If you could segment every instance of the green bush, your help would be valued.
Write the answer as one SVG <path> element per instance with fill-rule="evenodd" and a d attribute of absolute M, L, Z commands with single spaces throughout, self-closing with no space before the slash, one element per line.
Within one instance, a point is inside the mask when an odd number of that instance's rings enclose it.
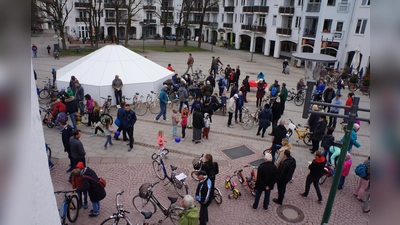
<path fill-rule="evenodd" d="M 349 81 L 351 82 L 349 83 L 357 83 L 358 78 L 356 77 L 358 76 L 354 75 L 352 76 L 351 76 Z"/>
<path fill-rule="evenodd" d="M 370 78 L 364 78 L 363 81 L 363 86 L 370 86 Z"/>
<path fill-rule="evenodd" d="M 345 80 L 348 78 L 348 74 L 345 72 L 344 71 L 341 75 L 341 77 L 344 81 Z"/>

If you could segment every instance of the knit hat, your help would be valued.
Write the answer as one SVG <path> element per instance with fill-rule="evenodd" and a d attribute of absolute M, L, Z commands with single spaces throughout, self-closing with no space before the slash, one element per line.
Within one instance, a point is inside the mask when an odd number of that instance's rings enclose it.
<path fill-rule="evenodd" d="M 84 167 L 84 166 L 83 162 L 78 162 L 76 166 L 76 168 L 78 168 L 83 169 Z"/>
<path fill-rule="evenodd" d="M 204 118 L 205 118 L 210 115 L 208 113 L 204 113 Z"/>
<path fill-rule="evenodd" d="M 346 160 L 351 159 L 351 155 L 352 154 L 348 153 L 346 155 L 346 159 L 345 157 Z"/>
<path fill-rule="evenodd" d="M 187 106 L 185 105 L 183 105 L 183 109 L 187 109 Z"/>
<path fill-rule="evenodd" d="M 272 162 L 272 155 L 271 154 L 267 152 L 266 154 L 265 152 L 265 158 L 268 162 Z"/>
<path fill-rule="evenodd" d="M 360 124 L 359 126 L 356 122 L 353 126 L 354 131 L 355 130 L 358 130 L 360 128 Z"/>

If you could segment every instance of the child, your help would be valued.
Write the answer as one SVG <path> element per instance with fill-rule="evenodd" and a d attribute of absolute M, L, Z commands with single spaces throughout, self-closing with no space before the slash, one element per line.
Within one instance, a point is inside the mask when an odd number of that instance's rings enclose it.
<path fill-rule="evenodd" d="M 161 155 L 163 153 L 164 147 L 164 143 L 168 141 L 164 139 L 164 132 L 160 130 L 158 133 L 157 141 L 158 143 L 159 148 L 158 153 L 158 155 Z"/>
<path fill-rule="evenodd" d="M 185 139 L 186 134 L 185 133 L 186 127 L 188 123 L 188 117 L 190 113 L 190 112 L 185 104 L 184 106 L 183 104 L 182 115 L 181 113 L 182 117 L 181 123 L 182 129 L 182 136 L 181 140 L 184 141 Z"/>
<path fill-rule="evenodd" d="M 334 128 L 328 126 L 327 131 L 323 138 L 321 144 L 321 148 L 322 146 L 324 150 L 322 154 L 327 159 L 325 160 L 329 161 L 330 152 L 329 149 L 333 144 L 335 139 L 333 135 Z"/>
<path fill-rule="evenodd" d="M 71 88 L 69 87 L 67 87 L 67 91 L 68 97 L 74 96 L 74 94 Z"/>
<path fill-rule="evenodd" d="M 208 113 L 204 113 L 204 121 L 205 127 L 203 129 L 203 134 L 202 138 L 204 138 L 208 140 L 208 136 L 210 129 L 211 122 L 210 121 L 209 115 Z"/>
<path fill-rule="evenodd" d="M 105 123 L 103 127 L 105 129 L 103 135 L 105 132 L 106 137 L 106 141 L 104 145 L 104 149 L 107 149 L 107 146 L 108 142 L 111 146 L 113 145 L 111 139 L 111 135 L 113 132 L 111 129 L 111 121 L 109 117 L 105 118 Z"/>
<path fill-rule="evenodd" d="M 352 165 L 351 154 L 349 153 L 347 153 L 346 156 L 342 171 L 341 177 L 339 183 L 338 190 L 344 189 L 343 188 L 343 184 L 344 186 L 345 179 L 349 174 L 350 169 Z"/>
<path fill-rule="evenodd" d="M 80 209 L 82 206 L 82 193 L 84 198 L 83 201 L 84 209 L 87 209 L 88 207 L 87 194 L 87 190 L 83 190 L 85 191 L 77 191 L 78 199 L 78 208 Z M 70 178 L 72 186 L 73 189 L 82 188 L 82 176 L 76 176 L 78 177 L 72 176 Z M 83 162 L 78 162 L 76 166 L 76 168 L 80 169 L 84 169 L 84 165 Z"/>
<path fill-rule="evenodd" d="M 101 123 L 99 122 L 100 120 L 100 107 L 97 101 L 93 101 L 93 107 L 94 105 L 93 112 L 93 124 L 95 124 L 95 132 L 92 134 L 90 135 L 93 137 L 97 135 L 97 131 L 100 130 L 102 132 L 101 136 L 102 138 L 105 134 L 104 131 L 100 126 Z"/>
<path fill-rule="evenodd" d="M 176 136 L 177 130 L 177 126 L 179 122 L 178 111 L 176 108 L 174 108 L 172 109 L 173 113 L 171 117 L 172 117 L 172 132 L 174 139 Z"/>

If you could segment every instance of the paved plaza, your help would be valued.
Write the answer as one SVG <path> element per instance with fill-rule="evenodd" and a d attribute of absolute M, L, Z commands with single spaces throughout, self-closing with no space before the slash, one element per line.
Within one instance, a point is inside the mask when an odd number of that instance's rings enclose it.
<path fill-rule="evenodd" d="M 228 224 L 292 224 L 281 219 L 277 213 L 278 205 L 271 200 L 277 197 L 276 185 L 272 192 L 269 209 L 265 212 L 260 206 L 256 211 L 249 206 L 254 202 L 249 190 L 239 184 L 238 188 L 242 195 L 237 199 L 227 199 L 230 191 L 224 188 L 224 179 L 234 171 L 251 162 L 263 158 L 262 151 L 271 146 L 271 135 L 264 138 L 256 137 L 257 125 L 246 131 L 238 124 L 234 124 L 234 128 L 227 128 L 228 116 L 224 116 L 219 112 L 213 115 L 209 141 L 205 140 L 196 145 L 191 142 L 192 130 L 187 128 L 187 139 L 179 143 L 173 142 L 171 122 L 155 123 L 155 115 L 148 111 L 146 115 L 138 117 L 134 130 L 135 143 L 132 151 L 128 152 L 127 142 L 113 140 L 113 146 L 109 146 L 107 150 L 102 149 L 106 138 L 89 136 L 94 130 L 84 125 L 77 125 L 83 132 L 81 139 L 87 153 L 88 166 L 95 170 L 97 174 L 107 180 L 107 196 L 101 203 L 100 215 L 95 218 L 89 218 L 89 209 L 80 211 L 79 219 L 73 224 L 98 224 L 116 211 L 115 206 L 115 194 L 121 190 L 125 191 L 121 199 L 126 210 L 130 211 L 129 217 L 134 224 L 142 222 L 143 218 L 133 208 L 132 199 L 138 192 L 139 187 L 145 182 L 154 182 L 159 180 L 153 171 L 150 157 L 156 150 L 156 139 L 158 130 L 164 130 L 167 141 L 166 146 L 170 151 L 166 164 L 170 173 L 169 165 L 178 165 L 178 171 L 188 175 L 189 194 L 194 196 L 197 183 L 190 178 L 193 158 L 204 153 L 211 153 L 220 166 L 220 172 L 217 176 L 216 185 L 223 193 L 223 204 L 217 205 L 214 201 L 209 208 L 209 224 L 223 225 Z M 259 54 L 254 54 L 255 63 L 249 62 L 251 56 L 249 52 L 237 50 L 229 50 L 214 46 L 214 52 L 193 52 L 194 68 L 200 67 L 204 71 L 208 71 L 211 64 L 211 56 L 220 56 L 224 66 L 230 64 L 233 68 L 240 64 L 241 72 L 240 82 L 248 74 L 253 81 L 259 72 L 264 72 L 269 85 L 276 79 L 287 84 L 288 89 L 295 88 L 300 78 L 304 76 L 304 69 L 290 67 L 290 75 L 282 74 L 282 59 L 277 59 Z M 313 156 L 305 145 L 293 135 L 290 141 L 294 146 L 292 153 L 297 162 L 293 183 L 288 184 L 284 204 L 296 206 L 304 213 L 304 219 L 294 224 L 320 224 L 333 177 L 329 178 L 321 187 L 323 202 L 318 204 L 316 193 L 312 186 L 308 198 L 303 198 L 297 193 L 304 192 L 305 179 L 308 173 L 307 162 L 312 160 Z M 338 191 L 329 224 L 369 224 L 370 215 L 361 212 L 361 204 L 351 195 L 358 181 L 353 169 L 370 155 L 370 125 L 362 121 L 358 137 L 361 147 L 352 150 L 353 165 L 343 190 Z M 38 46 L 38 58 L 33 58 L 33 66 L 37 73 L 39 89 L 43 86 L 42 81 L 51 76 L 51 67 L 58 69 L 80 58 L 80 56 L 61 57 L 58 61 L 47 54 L 46 46 L 55 44 L 54 33 L 45 31 L 41 37 L 32 37 L 32 43 Z M 62 147 L 61 136 L 57 129 L 43 126 L 45 141 L 50 144 L 52 151 L 52 159 L 56 166 L 50 173 L 54 184 L 54 190 L 64 190 L 73 188 L 67 181 L 68 158 Z M 185 71 L 188 53 L 136 52 L 166 68 L 169 62 L 180 75 Z M 298 107 L 292 102 L 286 102 L 286 108 L 282 120 L 292 119 L 296 123 L 305 124 L 306 120 L 301 118 L 303 107 Z M 163 186 L 168 181 L 161 181 L 154 189 L 155 196 L 164 204 L 168 203 L 167 196 L 177 196 L 171 185 Z M 247 147 L 254 153 L 248 156 L 232 160 L 224 154 L 223 150 L 242 145 Z M 359 91 L 354 92 L 360 98 L 360 108 L 370 108 L 370 99 Z M 255 111 L 255 89 L 249 93 L 249 103 L 244 105 Z M 149 221 L 154 223 L 163 218 L 161 212 L 157 211 Z M 345 133 L 338 128 L 334 133 L 336 140 L 340 140 Z M 163 41 L 146 40 L 146 45 L 155 45 Z M 342 99 L 344 103 L 349 90 L 342 90 Z M 130 45 L 142 45 L 141 40 L 130 41 Z M 112 107 L 110 114 L 116 119 L 116 108 Z M 369 113 L 360 112 L 358 116 L 369 118 Z M 202 48 L 211 49 L 210 44 L 202 43 Z M 168 107 L 167 117 L 171 118 L 171 107 Z M 248 177 L 251 169 L 245 169 L 245 173 Z M 61 196 L 57 196 L 58 206 L 61 201 Z M 44 105 L 46 101 L 41 99 L 40 104 Z M 190 42 L 194 47 L 198 43 Z M 270 127 L 266 133 L 272 132 Z M 292 217 L 289 212 L 286 217 Z M 178 135 L 181 130 L 178 126 Z M 164 224 L 170 224 L 167 220 Z"/>

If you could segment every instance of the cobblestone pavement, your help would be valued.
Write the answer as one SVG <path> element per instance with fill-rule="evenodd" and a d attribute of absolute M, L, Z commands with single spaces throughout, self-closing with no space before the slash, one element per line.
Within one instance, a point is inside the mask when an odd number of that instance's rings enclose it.
<path fill-rule="evenodd" d="M 192 169 L 191 163 L 193 158 L 203 153 L 211 153 L 220 166 L 220 173 L 217 179 L 217 185 L 223 193 L 223 202 L 220 206 L 214 203 L 209 207 L 210 220 L 209 224 L 288 224 L 276 214 L 277 205 L 271 201 L 268 211 L 263 211 L 260 207 L 257 211 L 250 208 L 253 198 L 244 186 L 239 185 L 238 189 L 244 194 L 238 199 L 227 199 L 228 192 L 224 187 L 224 180 L 227 175 L 231 175 L 233 171 L 248 163 L 262 158 L 262 151 L 271 145 L 271 138 L 267 135 L 264 139 L 256 135 L 256 124 L 251 130 L 244 130 L 239 124 L 235 124 L 234 128 L 227 128 L 227 116 L 223 116 L 218 112 L 214 115 L 210 135 L 210 140 L 205 140 L 200 144 L 196 145 L 191 142 L 192 130 L 187 130 L 187 139 L 179 143 L 174 142 L 172 136 L 172 128 L 170 122 L 155 123 L 154 119 L 155 115 L 148 112 L 143 116 L 139 116 L 134 130 L 135 144 L 132 152 L 128 152 L 127 142 L 119 141 L 113 141 L 114 145 L 106 150 L 102 149 L 106 138 L 89 136 L 94 130 L 83 125 L 77 125 L 83 132 L 81 139 L 87 153 L 88 166 L 94 169 L 98 175 L 104 177 L 107 181 L 107 197 L 101 203 L 101 212 L 98 218 L 88 218 L 89 210 L 82 210 L 78 220 L 75 224 L 99 224 L 115 211 L 115 194 L 120 190 L 126 191 L 121 198 L 127 210 L 131 212 L 130 217 L 133 222 L 138 223 L 142 221 L 142 217 L 134 211 L 131 200 L 136 195 L 141 184 L 159 180 L 152 171 L 150 155 L 156 151 L 156 138 L 158 130 L 164 130 L 167 141 L 166 147 L 171 151 L 165 165 L 179 165 L 179 170 L 189 176 Z M 195 67 L 200 66 L 206 72 L 211 62 L 211 55 L 220 56 L 224 65 L 229 64 L 233 66 L 240 65 L 242 73 L 240 80 L 247 75 L 254 80 L 258 72 L 263 71 L 266 75 L 267 82 L 271 83 L 275 78 L 281 83 L 285 82 L 289 88 L 295 87 L 298 80 L 304 76 L 304 70 L 300 68 L 291 68 L 291 75 L 282 75 L 281 70 L 282 60 L 255 54 L 254 58 L 257 63 L 249 63 L 250 53 L 243 51 L 231 51 L 214 46 L 214 53 L 206 52 L 194 52 Z M 288 185 L 284 204 L 288 204 L 298 207 L 303 211 L 305 219 L 297 224 L 320 224 L 332 180 L 330 177 L 321 187 L 324 200 L 322 204 L 317 202 L 317 196 L 312 186 L 308 199 L 297 195 L 304 190 L 305 178 L 307 174 L 307 162 L 312 160 L 312 156 L 309 152 L 308 147 L 301 142 L 296 142 L 297 137 L 292 136 L 291 142 L 294 146 L 293 153 L 298 165 L 294 176 L 295 180 Z M 357 180 L 353 169 L 370 154 L 370 125 L 363 122 L 357 138 L 363 147 L 352 150 L 353 167 L 343 190 L 337 193 L 329 224 L 369 224 L 369 214 L 362 213 L 360 203 L 352 196 Z M 56 128 L 43 127 L 46 142 L 50 144 L 56 166 L 51 172 L 55 190 L 70 189 L 66 172 L 69 161 L 62 148 L 61 137 Z M 55 60 L 49 56 L 44 54 L 46 45 L 55 43 L 51 33 L 45 33 L 40 37 L 32 38 L 32 42 L 38 46 L 39 50 L 38 58 L 33 59 L 33 65 L 38 75 L 38 84 L 40 88 L 46 76 L 51 76 L 51 67 L 59 68 L 80 58 L 76 56 L 65 57 Z M 186 65 L 187 53 L 172 53 L 146 52 L 148 58 L 163 66 L 171 62 L 176 71 L 186 71 Z M 227 157 L 221 150 L 245 144 L 255 154 L 233 160 Z M 281 118 L 285 120 L 291 119 L 297 123 L 305 124 L 306 120 L 300 118 L 303 108 L 295 106 L 292 102 L 287 102 L 285 113 Z M 164 186 L 160 183 L 154 188 L 156 197 L 164 204 L 168 203 L 167 196 L 176 196 L 175 192 L 171 185 Z M 370 108 L 369 98 L 357 91 L 356 95 L 361 97 L 360 108 Z M 255 111 L 255 90 L 249 93 L 249 103 L 245 105 Z M 189 194 L 194 195 L 196 184 L 194 180 L 188 177 Z M 149 222 L 156 222 L 163 217 L 158 211 Z M 334 133 L 335 139 L 341 139 L 345 132 L 338 130 Z M 153 45 L 156 41 L 146 39 L 146 45 Z M 276 189 L 271 193 L 271 199 L 277 196 Z M 116 109 L 112 108 L 111 114 L 115 119 Z M 367 113 L 360 112 L 361 117 L 370 117 Z M 142 44 L 138 41 L 131 41 L 131 45 Z M 342 93 L 345 97 L 349 91 L 343 89 Z M 171 116 L 171 108 L 169 106 L 167 116 Z M 203 43 L 204 48 L 209 48 L 209 44 Z M 57 201 L 61 203 L 61 196 L 57 196 Z M 39 104 L 43 104 L 47 101 L 43 100 Z"/>

